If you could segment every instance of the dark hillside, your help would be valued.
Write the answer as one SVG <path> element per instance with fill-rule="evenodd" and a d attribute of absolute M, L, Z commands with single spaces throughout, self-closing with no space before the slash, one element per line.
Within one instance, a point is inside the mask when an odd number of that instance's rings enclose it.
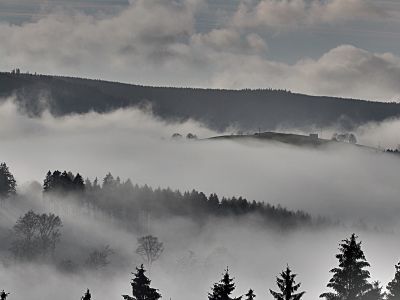
<path fill-rule="evenodd" d="M 280 126 L 287 127 L 305 128 L 310 126 L 323 127 L 334 125 L 339 125 L 346 129 L 350 129 L 370 121 L 379 121 L 400 116 L 400 105 L 393 103 L 372 102 L 360 100 L 302 95 L 280 90 L 224 90 L 160 87 L 151 87 L 85 79 L 23 74 L 0 73 L 0 97 L 7 97 L 15 94 L 19 103 L 31 114 L 38 114 L 43 108 L 44 99 L 48 100 L 48 107 L 54 115 L 62 115 L 74 113 L 84 113 L 92 110 L 100 112 L 104 112 L 119 108 L 151 104 L 154 112 L 157 116 L 167 120 L 186 120 L 190 118 L 200 121 L 217 130 L 223 130 L 232 125 L 242 130 L 273 130 Z"/>

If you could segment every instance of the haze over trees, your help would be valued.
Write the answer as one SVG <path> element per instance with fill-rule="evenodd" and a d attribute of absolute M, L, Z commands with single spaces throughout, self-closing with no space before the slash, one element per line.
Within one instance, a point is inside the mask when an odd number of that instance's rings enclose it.
<path fill-rule="evenodd" d="M 151 235 L 149 235 L 138 238 L 137 243 L 138 241 L 138 246 L 136 250 L 136 253 L 140 255 L 146 262 L 148 267 L 151 268 L 152 263 L 158 259 L 162 253 L 163 253 L 164 249 L 163 243 L 158 241 L 158 238 Z"/>
<path fill-rule="evenodd" d="M 102 248 L 93 250 L 91 253 L 89 253 L 88 257 L 85 262 L 85 266 L 89 268 L 90 269 L 98 270 L 102 268 L 105 268 L 110 262 L 109 257 L 115 252 L 109 247 L 111 246 L 107 245 Z"/>
<path fill-rule="evenodd" d="M 62 223 L 60 218 L 52 213 L 48 214 L 37 214 L 31 210 L 19 218 L 13 228 L 14 240 L 11 248 L 10 249 L 16 259 L 31 261 L 39 258 L 43 259 L 54 254 L 57 244 L 60 240 Z"/>
<path fill-rule="evenodd" d="M 169 189 L 153 189 L 147 185 L 141 186 L 133 185 L 130 179 L 122 181 L 117 175 L 116 179 L 111 173 L 106 174 L 102 181 L 102 186 L 98 184 L 97 178 L 92 182 L 87 178 L 84 183 L 81 175 L 75 175 L 71 172 L 49 171 L 46 176 L 43 186 L 43 192 L 47 195 L 54 193 L 59 196 L 80 192 L 77 200 L 82 207 L 99 209 L 117 220 L 130 226 L 137 226 L 147 227 L 141 221 L 144 215 L 150 215 L 157 218 L 162 218 L 167 215 L 172 216 L 186 216 L 200 223 L 210 217 L 244 217 L 248 215 L 254 215 L 259 217 L 259 222 L 272 226 L 289 229 L 299 226 L 327 225 L 330 221 L 322 218 L 314 219 L 308 214 L 302 211 L 291 211 L 278 205 L 274 206 L 263 202 L 249 201 L 242 197 L 220 198 L 214 192 L 207 197 L 204 193 L 195 190 L 183 193 Z M 79 182 L 75 179 L 79 177 Z M 56 197 L 56 201 L 61 201 Z"/>
<path fill-rule="evenodd" d="M 160 238 L 150 234 L 141 236 L 143 228 L 135 223 L 142 214 L 150 214 L 158 220 L 168 219 L 172 216 L 187 217 L 197 221 L 200 229 L 210 217 L 225 218 L 235 221 L 250 216 L 252 220 L 258 218 L 271 220 L 280 226 L 277 232 L 281 235 L 289 233 L 281 229 L 289 229 L 283 225 L 289 222 L 291 230 L 313 221 L 310 216 L 301 212 L 295 213 L 280 207 L 275 207 L 242 198 L 219 198 L 215 193 L 208 196 L 196 191 L 183 193 L 166 189 L 152 189 L 147 186 L 138 187 L 129 180 L 122 180 L 110 173 L 106 174 L 100 186 L 96 178 L 93 182 L 88 179 L 84 180 L 79 173 L 53 171 L 47 173 L 43 186 L 43 193 L 46 197 L 38 198 L 42 201 L 57 202 L 66 206 L 72 202 L 82 211 L 86 210 L 94 214 L 100 211 L 102 218 L 112 219 L 116 229 L 122 225 L 129 237 L 138 237 L 136 246 L 132 241 L 132 247 L 137 246 L 136 253 L 140 255 L 147 264 L 147 270 L 158 258 L 164 264 L 172 256 L 164 255 L 169 247 L 164 247 L 164 243 L 168 245 L 170 241 L 161 235 Z M 118 252 L 112 245 L 101 247 L 89 247 L 90 251 L 83 251 L 81 245 L 82 241 L 76 241 L 77 251 L 82 259 L 78 262 L 68 259 L 68 251 L 59 252 L 62 233 L 72 229 L 64 227 L 60 217 L 52 213 L 38 213 L 30 209 L 17 219 L 8 238 L 12 239 L 10 250 L 16 264 L 25 263 L 41 265 L 46 264 L 56 266 L 64 271 L 68 270 L 73 274 L 83 270 L 89 274 L 102 274 Z M 369 265 L 356 235 L 352 234 L 349 238 L 342 240 L 339 245 L 338 267 L 331 269 L 332 277 L 327 286 L 333 290 L 320 295 L 328 300 L 396 300 L 400 294 L 400 263 L 396 265 L 394 278 L 386 286 L 387 292 L 386 296 L 382 285 L 377 281 L 372 281 L 368 270 Z M 234 281 L 227 268 L 220 281 L 215 283 L 208 294 L 208 300 L 254 300 L 257 294 L 260 300 L 269 292 L 276 300 L 303 300 L 304 293 L 291 269 L 287 267 L 276 280 L 278 290 L 266 288 L 262 292 L 247 288 L 238 292 Z M 143 265 L 136 270 L 131 283 L 133 296 L 123 295 L 125 300 L 159 300 L 162 292 L 152 287 Z M 91 294 L 88 290 L 82 299 L 91 299 Z M 26 199 L 21 198 L 18 205 L 24 206 Z M 192 264 L 190 268 L 198 268 L 197 264 Z M 175 271 L 171 271 L 171 277 L 177 275 Z M 76 189 L 75 184 L 79 185 L 81 189 Z M 18 201 L 11 201 L 12 206 Z M 204 263 L 205 269 L 210 266 Z M 75 226 L 74 214 L 72 219 Z"/>

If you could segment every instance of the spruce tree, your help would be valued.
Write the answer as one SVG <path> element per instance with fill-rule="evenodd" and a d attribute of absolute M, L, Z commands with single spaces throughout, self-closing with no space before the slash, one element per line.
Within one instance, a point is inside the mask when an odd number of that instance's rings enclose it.
<path fill-rule="evenodd" d="M 214 284 L 213 289 L 212 287 L 212 292 L 208 294 L 208 296 L 209 300 L 239 300 L 243 297 L 238 297 L 234 298 L 230 297 L 231 293 L 235 290 L 235 285 L 233 281 L 233 278 L 230 278 L 229 272 L 228 268 L 227 268 L 224 275 L 220 282 Z"/>
<path fill-rule="evenodd" d="M 244 296 L 246 296 L 246 300 L 254 300 L 256 296 L 254 293 L 254 292 L 251 288 L 246 295 Z"/>
<path fill-rule="evenodd" d="M 364 295 L 374 287 L 368 282 L 371 274 L 365 268 L 370 266 L 366 259 L 361 247 L 361 242 L 357 242 L 357 236 L 353 233 L 349 239 L 342 240 L 339 250 L 341 252 L 335 256 L 339 261 L 339 267 L 332 269 L 330 272 L 334 274 L 333 276 L 327 285 L 327 287 L 331 288 L 335 291 L 333 292 L 324 293 L 319 296 L 327 299 L 325 300 L 356 300 L 363 299 Z"/>
<path fill-rule="evenodd" d="M 371 287 L 365 294 L 362 298 L 364 300 L 384 300 L 385 296 L 385 293 L 382 292 L 382 288 L 380 285 L 379 281 L 376 281 L 371 284 Z"/>
<path fill-rule="evenodd" d="M 0 198 L 6 198 L 12 195 L 16 195 L 16 181 L 13 176 L 10 172 L 8 167 L 5 163 L 1 163 L 0 166 Z"/>
<path fill-rule="evenodd" d="M 85 187 L 85 185 L 84 181 L 82 177 L 78 172 L 73 181 L 73 188 L 78 191 L 84 191 Z"/>
<path fill-rule="evenodd" d="M 289 267 L 288 265 L 286 269 L 286 270 L 281 272 L 279 277 L 277 277 L 276 282 L 280 290 L 280 292 L 275 292 L 270 289 L 270 292 L 275 299 L 280 300 L 299 300 L 303 296 L 305 292 L 295 293 L 300 287 L 301 285 L 300 283 L 296 284 L 295 280 L 296 274 L 292 274 L 292 272 Z"/>
<path fill-rule="evenodd" d="M 46 175 L 46 178 L 44 180 L 43 186 L 43 190 L 44 192 L 48 192 L 52 189 L 53 185 L 52 187 L 53 181 L 53 177 L 51 172 L 50 169 Z"/>
<path fill-rule="evenodd" d="M 400 299 L 400 262 L 396 265 L 395 266 L 395 275 L 394 279 L 390 282 L 388 284 L 386 288 L 388 292 L 387 295 L 387 300 L 396 300 Z"/>
<path fill-rule="evenodd" d="M 136 277 L 133 278 L 131 283 L 132 289 L 132 293 L 133 297 L 127 295 L 123 295 L 124 300 L 157 300 L 162 297 L 158 290 L 150 287 L 151 280 L 145 275 L 146 270 L 144 268 L 142 263 L 141 268 L 136 268 L 136 273 L 132 274 Z"/>
<path fill-rule="evenodd" d="M 86 292 L 84 295 L 84 296 L 81 297 L 81 300 L 91 300 L 91 294 L 88 288 Z"/>

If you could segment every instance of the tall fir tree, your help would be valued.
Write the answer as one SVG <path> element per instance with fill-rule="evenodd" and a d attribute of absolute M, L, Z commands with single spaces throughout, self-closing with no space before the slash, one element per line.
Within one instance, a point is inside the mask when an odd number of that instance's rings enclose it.
<path fill-rule="evenodd" d="M 358 237 L 353 233 L 349 239 L 342 240 L 339 250 L 341 252 L 335 256 L 339 261 L 339 267 L 332 269 L 330 272 L 334 274 L 333 276 L 327 285 L 327 287 L 331 288 L 335 291 L 333 292 L 324 293 L 319 296 L 322 298 L 326 298 L 326 300 L 361 300 L 373 287 L 368 281 L 370 274 L 365 268 L 371 266 L 366 260 L 365 256 L 361 248 L 361 242 L 357 242 Z"/>
<path fill-rule="evenodd" d="M 396 265 L 395 266 L 395 275 L 394 279 L 390 282 L 388 284 L 386 288 L 388 292 L 387 293 L 387 300 L 396 300 L 400 299 L 400 262 Z"/>
<path fill-rule="evenodd" d="M 212 289 L 212 292 L 208 294 L 208 296 L 209 300 L 241 300 L 242 296 L 234 298 L 230 296 L 235 289 L 235 285 L 233 281 L 234 279 L 230 277 L 229 273 L 229 269 L 227 267 L 224 274 L 222 279 L 217 283 L 215 283 Z"/>
<path fill-rule="evenodd" d="M 304 290 L 303 292 L 296 293 L 298 289 L 299 289 L 301 285 L 300 283 L 296 284 L 295 280 L 296 274 L 292 274 L 292 272 L 289 267 L 288 265 L 286 269 L 280 273 L 280 277 L 277 277 L 276 282 L 280 290 L 280 292 L 275 292 L 270 289 L 270 292 L 275 299 L 278 300 L 299 300 L 305 294 Z"/>
<path fill-rule="evenodd" d="M 0 166 L 0 198 L 6 198 L 8 197 L 16 194 L 16 181 L 14 177 L 9 170 L 8 165 L 7 167 L 6 163 L 1 163 Z"/>
<path fill-rule="evenodd" d="M 136 273 L 132 274 L 136 277 L 132 279 L 131 285 L 132 287 L 132 293 L 133 297 L 127 295 L 123 295 L 124 300 L 157 300 L 162 297 L 158 290 L 150 287 L 151 280 L 145 275 L 146 270 L 144 268 L 142 263 L 141 268 L 136 268 Z"/>
<path fill-rule="evenodd" d="M 246 298 L 245 300 L 254 300 L 256 296 L 254 293 L 254 292 L 251 288 L 246 295 L 245 294 Z"/>

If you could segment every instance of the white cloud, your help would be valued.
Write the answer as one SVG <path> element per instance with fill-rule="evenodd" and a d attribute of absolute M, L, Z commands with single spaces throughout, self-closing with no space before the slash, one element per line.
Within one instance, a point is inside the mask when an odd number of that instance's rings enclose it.
<path fill-rule="evenodd" d="M 196 14 L 205 7 L 203 1 L 143 0 L 134 0 L 127 9 L 118 14 L 99 17 L 81 14 L 59 13 L 51 14 L 36 21 L 19 25 L 0 24 L 0 57 L 0 68 L 7 70 L 17 67 L 34 72 L 99 78 L 131 82 L 142 84 L 225 88 L 280 88 L 310 94 L 327 95 L 391 101 L 400 95 L 400 58 L 390 53 L 373 53 L 351 46 L 345 45 L 334 48 L 318 58 L 300 60 L 292 64 L 282 63 L 269 59 L 267 42 L 261 34 L 229 24 L 200 33 L 195 30 Z M 332 21 L 339 15 L 343 18 L 352 14 L 355 18 L 365 15 L 377 16 L 383 13 L 376 11 L 370 2 L 358 0 L 350 0 L 347 5 L 341 0 L 332 0 L 318 4 L 313 2 L 307 6 L 300 0 L 286 1 L 270 1 L 261 1 L 259 5 L 276 6 L 277 12 L 270 12 L 279 20 L 289 19 L 296 23 L 304 17 L 307 23 L 314 23 L 314 19 Z M 352 13 L 357 6 L 365 7 Z M 273 18 L 262 18 L 274 23 Z"/>
<path fill-rule="evenodd" d="M 400 79 L 400 58 L 389 53 L 381 54 L 373 53 L 348 45 L 344 45 L 333 49 L 317 59 L 303 59 L 292 65 L 274 62 L 257 56 L 246 57 L 242 56 L 229 56 L 219 57 L 219 68 L 212 80 L 214 87 L 222 86 L 230 88 L 261 87 L 269 87 L 288 89 L 298 92 L 310 94 L 360 98 L 365 99 L 388 101 L 393 101 L 400 93 L 400 88 L 397 83 Z"/>
<path fill-rule="evenodd" d="M 303 0 L 270 0 L 252 1 L 246 0 L 241 2 L 238 9 L 233 18 L 233 22 L 235 26 L 248 28 L 249 27 L 261 27 L 287 29 L 295 30 L 299 26 L 308 26 L 316 24 L 335 24 L 340 22 L 353 21 L 359 19 L 381 19 L 390 15 L 387 11 L 368 0 L 325 0 L 327 1 L 313 0 L 309 1 Z"/>

